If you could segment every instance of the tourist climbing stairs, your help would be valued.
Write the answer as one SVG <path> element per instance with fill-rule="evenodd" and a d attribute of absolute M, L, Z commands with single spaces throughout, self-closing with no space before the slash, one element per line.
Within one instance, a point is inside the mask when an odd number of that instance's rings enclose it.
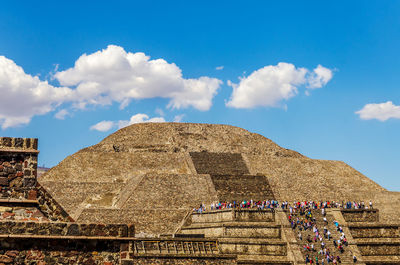
<path fill-rule="evenodd" d="M 315 219 L 315 223 L 317 227 L 319 232 L 322 236 L 325 244 L 325 248 L 331 253 L 329 254 L 335 257 L 339 256 L 340 258 L 341 264 L 353 264 L 353 252 L 352 254 L 348 247 L 343 244 L 343 252 L 340 251 L 338 247 L 334 245 L 334 240 L 340 239 L 341 234 L 338 230 L 334 223 L 334 218 L 330 212 L 326 210 L 325 218 L 326 216 L 326 222 L 320 209 L 312 209 L 311 212 L 312 218 Z M 316 265 L 316 260 L 317 256 L 320 265 L 323 258 L 327 265 L 327 261 L 325 255 L 317 253 L 322 249 L 320 241 L 318 237 L 315 242 L 315 234 L 312 227 L 305 230 L 303 227 L 300 229 L 301 225 L 297 225 L 293 231 L 295 234 L 304 259 L 303 262 L 304 263 L 307 255 Z M 306 221 L 305 214 L 301 215 L 298 211 L 292 215 L 292 219 L 296 221 L 298 217 L 301 220 Z M 324 236 L 324 226 L 331 233 L 330 240 Z M 314 246 L 314 250 L 308 249 L 306 248 L 307 244 L 310 247 L 312 243 Z M 302 240 L 298 237 L 300 231 L 302 236 Z"/>

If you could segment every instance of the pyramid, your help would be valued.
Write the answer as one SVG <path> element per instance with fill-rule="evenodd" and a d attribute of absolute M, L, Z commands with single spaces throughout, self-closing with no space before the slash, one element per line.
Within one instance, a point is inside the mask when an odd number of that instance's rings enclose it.
<path fill-rule="evenodd" d="M 137 233 L 145 235 L 157 235 L 174 233 L 188 212 L 202 203 L 207 205 L 216 200 L 228 201 L 250 199 L 256 200 L 273 199 L 290 202 L 299 200 L 372 201 L 380 211 L 381 222 L 390 223 L 400 220 L 400 193 L 388 191 L 345 163 L 338 161 L 311 159 L 295 151 L 283 148 L 263 136 L 237 127 L 226 125 L 179 123 L 143 123 L 129 126 L 119 130 L 95 145 L 81 150 L 65 159 L 39 178 L 39 182 L 70 215 L 79 222 L 122 223 L 134 223 Z"/>

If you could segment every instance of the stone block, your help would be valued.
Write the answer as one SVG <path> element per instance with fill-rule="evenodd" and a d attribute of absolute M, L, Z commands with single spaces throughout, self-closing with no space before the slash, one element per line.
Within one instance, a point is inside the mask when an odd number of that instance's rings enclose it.
<path fill-rule="evenodd" d="M 16 174 L 9 174 L 8 176 L 8 180 L 11 181 L 17 177 Z"/>
<path fill-rule="evenodd" d="M 29 138 L 25 138 L 25 146 L 28 150 L 30 148 L 31 144 L 31 139 Z"/>
<path fill-rule="evenodd" d="M 128 235 L 128 227 L 125 225 L 120 225 L 119 227 L 118 236 L 121 237 L 127 237 Z"/>
<path fill-rule="evenodd" d="M 131 224 L 126 225 L 128 226 L 128 237 L 134 237 L 135 235 L 135 226 L 132 224 Z"/>
<path fill-rule="evenodd" d="M 121 243 L 120 247 L 120 251 L 122 252 L 129 251 L 129 243 Z"/>
<path fill-rule="evenodd" d="M 15 165 L 15 169 L 18 171 L 22 171 L 22 163 L 18 163 Z"/>
<path fill-rule="evenodd" d="M 13 263 L 13 258 L 9 257 L 5 255 L 0 255 L 0 263 L 4 264 L 8 264 Z"/>
<path fill-rule="evenodd" d="M 36 200 L 37 198 L 37 191 L 35 190 L 30 190 L 28 193 L 28 200 Z"/>
<path fill-rule="evenodd" d="M 23 181 L 23 186 L 27 188 L 32 188 L 36 186 L 36 178 L 24 178 Z"/>
<path fill-rule="evenodd" d="M 0 177 L 0 186 L 8 186 L 9 185 L 8 180 L 8 178 L 6 177 Z"/>
<path fill-rule="evenodd" d="M 12 145 L 12 138 L 8 137 L 3 137 L 2 140 L 2 145 L 6 147 L 11 147 Z"/>
<path fill-rule="evenodd" d="M 22 138 L 15 138 L 14 142 L 14 146 L 18 148 L 22 148 L 23 146 L 24 139 Z"/>
<path fill-rule="evenodd" d="M 11 167 L 7 168 L 7 173 L 10 174 L 15 174 L 16 173 L 16 169 Z"/>
<path fill-rule="evenodd" d="M 38 149 L 38 139 L 37 138 L 33 138 L 32 141 L 32 148 L 36 150 Z"/>
<path fill-rule="evenodd" d="M 78 224 L 70 224 L 67 230 L 67 235 L 70 236 L 77 236 L 81 233 L 80 232 Z"/>

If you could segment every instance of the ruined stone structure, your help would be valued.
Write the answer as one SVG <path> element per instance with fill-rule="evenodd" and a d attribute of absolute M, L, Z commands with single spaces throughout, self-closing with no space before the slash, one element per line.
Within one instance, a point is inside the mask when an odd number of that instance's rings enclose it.
<path fill-rule="evenodd" d="M 96 145 L 83 149 L 66 159 L 36 180 L 37 154 L 37 139 L 0 138 L 0 151 L 2 196 L 0 232 L 1 241 L 0 262 L 9 261 L 22 264 L 30 260 L 50 263 L 125 264 L 304 264 L 304 256 L 300 242 L 290 227 L 286 211 L 222 210 L 198 214 L 191 211 L 202 203 L 208 205 L 213 201 L 228 201 L 248 199 L 259 200 L 272 199 L 289 202 L 303 200 L 374 201 L 374 209 L 362 210 L 329 209 L 327 216 L 340 222 L 348 236 L 351 252 L 357 255 L 360 264 L 400 264 L 400 193 L 386 190 L 343 162 L 310 159 L 294 151 L 282 148 L 263 136 L 236 127 L 222 125 L 166 123 L 150 124 L 133 125 L 119 130 Z M 34 247 L 39 238 L 41 243 Z M 344 264 L 351 261 L 346 257 Z"/>

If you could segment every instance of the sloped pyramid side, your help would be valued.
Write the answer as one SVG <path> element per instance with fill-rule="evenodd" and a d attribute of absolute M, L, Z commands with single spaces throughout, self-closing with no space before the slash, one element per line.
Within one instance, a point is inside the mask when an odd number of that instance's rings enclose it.
<path fill-rule="evenodd" d="M 157 223 L 166 227 L 160 230 L 171 232 L 174 222 L 186 214 L 184 208 L 197 207 L 200 202 L 210 201 L 215 194 L 205 192 L 204 186 L 211 185 L 209 179 L 197 174 L 190 156 L 190 152 L 201 152 L 241 154 L 251 175 L 265 175 L 277 199 L 290 201 L 310 199 L 317 200 L 374 200 L 380 205 L 384 205 L 382 214 L 384 218 L 391 216 L 399 217 L 399 209 L 387 205 L 389 196 L 394 201 L 400 198 L 399 193 L 389 193 L 383 188 L 343 162 L 316 160 L 310 159 L 294 151 L 282 148 L 263 136 L 249 132 L 241 128 L 225 125 L 168 123 L 136 124 L 122 129 L 107 137 L 98 144 L 84 149 L 67 158 L 40 178 L 39 182 L 46 187 L 65 209 L 75 213 L 74 217 L 79 220 L 109 222 L 117 220 L 128 223 L 140 220 L 144 232 L 146 223 Z M 163 211 L 164 203 L 175 199 L 176 204 L 166 204 L 169 208 L 176 207 L 179 212 Z M 121 201 L 130 201 L 124 205 Z"/>

